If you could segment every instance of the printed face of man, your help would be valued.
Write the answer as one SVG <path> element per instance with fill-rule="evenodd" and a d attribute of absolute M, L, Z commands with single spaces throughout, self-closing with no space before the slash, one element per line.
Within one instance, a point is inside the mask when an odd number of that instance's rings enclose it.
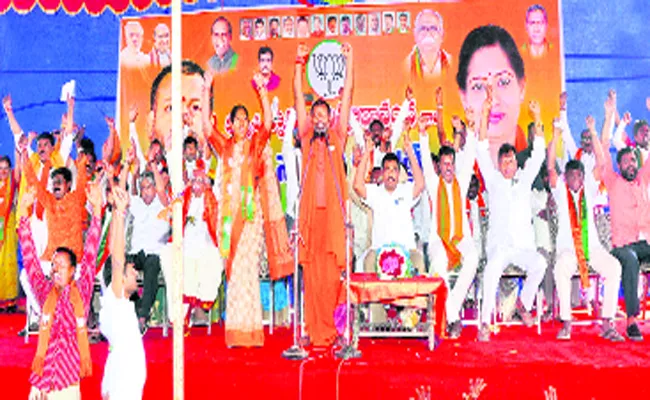
<path fill-rule="evenodd" d="M 157 51 L 162 52 L 169 52 L 170 48 L 170 33 L 169 28 L 165 25 L 160 25 L 156 26 L 154 33 L 154 47 Z"/>
<path fill-rule="evenodd" d="M 371 32 L 379 32 L 379 15 L 375 13 L 371 14 L 370 13 L 369 20 L 370 28 Z"/>
<path fill-rule="evenodd" d="M 481 48 L 475 52 L 469 63 L 466 90 L 459 93 L 465 110 L 470 107 L 474 110 L 482 110 L 483 104 L 487 96 L 487 88 L 492 87 L 493 102 L 488 125 L 488 137 L 492 143 L 498 143 L 498 147 L 504 143 L 514 144 L 521 105 L 525 94 L 525 79 L 518 80 L 505 53 L 498 44 Z"/>
<path fill-rule="evenodd" d="M 394 26 L 393 21 L 393 16 L 389 14 L 388 14 L 384 16 L 384 23 L 385 31 L 389 32 L 393 30 Z"/>
<path fill-rule="evenodd" d="M 424 11 L 420 16 L 415 27 L 415 41 L 420 52 L 431 54 L 439 52 L 442 44 L 443 32 L 441 22 L 435 13 Z"/>
<path fill-rule="evenodd" d="M 529 37 L 530 43 L 535 45 L 539 45 L 543 44 L 546 38 L 547 28 L 547 22 L 544 13 L 540 10 L 534 10 L 528 14 L 526 22 L 526 29 Z"/>
<path fill-rule="evenodd" d="M 212 44 L 216 54 L 218 57 L 223 58 L 226 53 L 230 48 L 231 36 L 228 30 L 228 24 L 224 21 L 220 20 L 215 22 L 212 28 Z"/>
<path fill-rule="evenodd" d="M 251 24 L 250 20 L 246 19 L 244 20 L 242 20 L 242 27 L 241 25 L 242 32 L 241 36 L 245 37 L 246 38 L 250 38 L 251 36 Z"/>
<path fill-rule="evenodd" d="M 408 28 L 408 19 L 406 15 L 400 15 L 399 19 L 400 27 L 401 30 L 406 31 Z"/>
<path fill-rule="evenodd" d="M 328 20 L 328 29 L 330 33 L 336 33 L 337 29 L 337 20 L 334 18 Z"/>
<path fill-rule="evenodd" d="M 255 36 L 258 37 L 264 37 L 265 35 L 265 25 L 263 21 L 256 21 L 255 24 Z"/>
<path fill-rule="evenodd" d="M 358 32 L 365 32 L 365 28 L 366 22 L 365 15 L 358 15 L 356 18 L 356 28 Z"/>
<path fill-rule="evenodd" d="M 263 75 L 267 77 L 272 73 L 273 69 L 273 56 L 269 53 L 264 53 L 259 56 L 259 69 L 262 74 Z"/>
<path fill-rule="evenodd" d="M 300 38 L 305 38 L 309 37 L 309 25 L 307 20 L 303 19 L 299 19 L 297 25 L 297 37 Z"/>
<path fill-rule="evenodd" d="M 317 17 L 313 19 L 314 28 L 314 32 L 318 32 L 323 30 L 323 26 L 322 19 L 318 17 Z"/>
<path fill-rule="evenodd" d="M 274 19 L 270 22 L 269 29 L 270 27 L 270 35 L 274 37 L 276 37 L 279 33 L 279 24 L 278 20 Z"/>
<path fill-rule="evenodd" d="M 284 21 L 283 26 L 284 24 L 284 30 L 283 35 L 286 37 L 292 37 L 293 35 L 294 27 L 294 23 L 292 18 L 285 18 Z"/>
<path fill-rule="evenodd" d="M 126 25 L 125 30 L 127 43 L 127 47 L 134 51 L 140 51 L 143 43 L 143 27 L 138 23 L 134 23 L 136 24 Z"/>
<path fill-rule="evenodd" d="M 350 30 L 351 32 L 350 25 L 350 20 L 346 18 L 341 20 L 341 32 L 344 33 L 349 34 Z"/>
<path fill-rule="evenodd" d="M 199 74 L 187 75 L 183 74 L 181 77 L 182 91 L 183 117 L 184 128 L 195 134 L 202 132 L 203 126 L 201 99 L 204 81 L 203 77 Z M 155 136 L 162 139 L 163 145 L 165 149 L 170 149 L 172 128 L 171 117 L 171 77 L 168 73 L 161 82 L 156 95 L 156 100 L 154 106 L 153 127 Z"/>

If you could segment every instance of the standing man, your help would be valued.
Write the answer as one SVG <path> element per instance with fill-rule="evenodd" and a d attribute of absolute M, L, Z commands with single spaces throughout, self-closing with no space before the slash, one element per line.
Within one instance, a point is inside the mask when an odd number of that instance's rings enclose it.
<path fill-rule="evenodd" d="M 232 26 L 229 20 L 222 16 L 218 16 L 215 20 L 211 28 L 211 37 L 212 43 L 215 53 L 208 61 L 208 69 L 213 71 L 216 74 L 222 74 L 234 70 L 237 66 L 238 56 L 231 47 L 232 35 Z"/>
<path fill-rule="evenodd" d="M 427 191 L 431 202 L 432 217 L 428 249 L 432 267 L 432 272 L 436 273 L 449 283 L 448 277 L 450 272 L 462 265 L 454 287 L 451 291 L 446 303 L 449 335 L 453 340 L 460 336 L 462 329 L 460 318 L 460 310 L 477 271 L 479 259 L 478 252 L 473 239 L 465 207 L 469 188 L 473 173 L 473 168 L 476 158 L 476 140 L 473 127 L 473 113 L 469 113 L 469 130 L 463 150 L 458 153 L 456 151 L 460 149 L 461 133 L 457 132 L 455 140 L 456 149 L 443 144 L 439 152 L 439 173 L 436 173 L 430 157 L 422 157 Z M 419 126 L 422 150 L 422 154 L 430 154 L 429 143 L 425 122 L 420 122 Z"/>
<path fill-rule="evenodd" d="M 151 52 L 149 53 L 150 63 L 152 66 L 156 66 L 162 68 L 171 64 L 170 35 L 169 27 L 165 24 L 161 23 L 155 27 L 153 36 L 154 42 Z"/>
<path fill-rule="evenodd" d="M 531 156 L 523 169 L 518 169 L 514 146 L 508 143 L 501 145 L 498 154 L 498 169 L 495 169 L 490 153 L 487 137 L 489 118 L 492 106 L 492 88 L 488 85 L 487 98 L 484 103 L 480 123 L 477 155 L 479 167 L 484 177 L 489 195 L 489 226 L 487 248 L 488 261 L 484 273 L 484 289 L 481 327 L 478 334 L 478 341 L 489 341 L 490 337 L 489 325 L 494 308 L 499 281 L 503 271 L 509 264 L 515 264 L 526 271 L 525 283 L 521 293 L 519 312 L 526 326 L 533 326 L 533 319 L 530 313 L 537 290 L 544 276 L 546 263 L 542 255 L 536 251 L 531 211 L 531 186 L 540 169 L 545 157 L 543 132 L 538 102 L 531 102 L 529 109 L 534 116 L 536 133 Z"/>
<path fill-rule="evenodd" d="M 646 163 L 640 169 L 635 153 L 631 147 L 622 148 L 617 155 L 617 162 L 620 173 L 614 172 L 609 152 L 604 150 L 610 148 L 610 141 L 606 140 L 601 144 L 591 122 L 590 128 L 595 149 L 597 165 L 609 194 L 610 201 L 613 254 L 621 264 L 622 270 L 622 280 L 627 316 L 627 325 L 626 334 L 629 339 L 635 341 L 642 341 L 643 337 L 637 324 L 636 318 L 639 312 L 638 285 L 640 263 L 650 261 L 650 246 L 647 241 L 650 236 L 650 200 L 648 196 L 648 185 L 650 178 L 650 163 Z M 603 127 L 603 133 L 608 132 L 613 123 L 614 101 L 610 95 L 605 104 L 605 123 Z"/>
<path fill-rule="evenodd" d="M 340 273 L 345 268 L 346 252 L 345 209 L 348 196 L 343 160 L 352 98 L 354 76 L 352 47 L 348 44 L 343 44 L 342 53 L 346 60 L 346 76 L 342 93 L 340 119 L 334 125 L 330 105 L 321 99 L 314 102 L 309 115 L 306 110 L 302 82 L 309 49 L 304 45 L 299 45 L 295 67 L 294 86 L 294 98 L 303 157 L 301 170 L 305 176 L 299 214 L 302 239 L 299 251 L 299 261 L 304 269 L 305 293 L 305 320 L 312 344 L 316 346 L 327 346 L 333 343 L 337 335 L 333 317 L 333 313 L 337 303 L 340 284 Z"/>
<path fill-rule="evenodd" d="M 557 259 L 554 270 L 554 274 L 560 306 L 560 315 L 563 325 L 557 336 L 558 340 L 569 340 L 571 336 L 571 280 L 576 271 L 579 272 L 582 288 L 590 287 L 589 274 L 589 265 L 604 278 L 605 286 L 602 316 L 603 320 L 601 337 L 614 342 L 624 341 L 623 337 L 618 333 L 612 320 L 616 311 L 621 273 L 620 263 L 605 250 L 600 242 L 593 211 L 593 201 L 598 191 L 598 184 L 591 174 L 585 174 L 584 165 L 578 160 L 571 160 L 565 165 L 564 179 L 560 179 L 554 166 L 556 157 L 556 144 L 560 135 L 559 129 L 555 127 L 553 139 L 548 147 L 548 166 L 549 182 L 557 207 L 558 218 Z"/>

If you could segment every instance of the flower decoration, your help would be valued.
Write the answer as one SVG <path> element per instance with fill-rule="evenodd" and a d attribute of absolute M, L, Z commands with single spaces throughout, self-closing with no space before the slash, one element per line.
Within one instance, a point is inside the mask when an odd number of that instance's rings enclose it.
<path fill-rule="evenodd" d="M 377 259 L 376 270 L 379 278 L 383 280 L 389 280 L 412 277 L 413 275 L 413 268 L 407 251 L 401 245 L 395 244 L 389 244 L 391 245 L 384 246 L 377 251 Z"/>

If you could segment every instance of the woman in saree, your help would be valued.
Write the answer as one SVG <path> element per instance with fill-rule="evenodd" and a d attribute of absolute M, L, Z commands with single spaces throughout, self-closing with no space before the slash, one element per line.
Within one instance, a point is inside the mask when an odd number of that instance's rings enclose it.
<path fill-rule="evenodd" d="M 232 133 L 224 134 L 218 130 L 215 117 L 206 112 L 206 138 L 212 150 L 221 159 L 220 201 L 218 232 L 220 250 L 226 266 L 227 291 L 226 306 L 226 346 L 231 347 L 253 347 L 262 346 L 264 342 L 259 274 L 260 258 L 264 240 L 266 244 L 271 279 L 278 279 L 288 275 L 294 270 L 285 222 L 280 199 L 277 180 L 272 162 L 272 153 L 269 143 L 272 121 L 272 113 L 267 90 L 261 74 L 257 73 L 254 77 L 255 85 L 262 108 L 262 125 L 251 123 L 247 108 L 240 104 L 233 107 L 229 117 Z M 209 110 L 208 104 L 212 78 L 207 76 L 203 110 Z"/>
<path fill-rule="evenodd" d="M 12 308 L 15 304 L 15 300 L 18 295 L 18 272 L 15 198 L 17 194 L 18 185 L 19 169 L 12 170 L 11 160 L 6 156 L 1 156 L 0 159 L 0 308 L 5 309 Z"/>

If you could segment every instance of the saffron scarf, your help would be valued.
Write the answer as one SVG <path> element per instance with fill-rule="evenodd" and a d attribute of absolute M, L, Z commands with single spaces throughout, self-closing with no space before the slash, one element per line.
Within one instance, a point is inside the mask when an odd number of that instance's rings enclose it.
<path fill-rule="evenodd" d="M 576 253 L 581 281 L 584 289 L 590 287 L 589 274 L 587 263 L 589 261 L 588 217 L 586 202 L 584 192 L 584 188 L 580 191 L 579 200 L 580 211 L 577 210 L 571 192 L 567 186 L 567 196 L 569 207 L 569 212 L 572 236 Z"/>
<path fill-rule="evenodd" d="M 453 236 L 450 236 L 451 233 L 450 218 L 452 218 L 449 205 L 449 195 L 447 192 L 446 185 L 441 176 L 439 179 L 437 198 L 437 208 L 438 234 L 441 239 L 447 255 L 448 261 L 448 269 L 450 270 L 461 264 L 461 254 L 457 247 L 458 243 L 462 240 L 463 236 L 462 229 L 462 206 L 460 188 L 456 177 L 452 184 L 452 199 L 454 207 L 454 229 Z"/>
<path fill-rule="evenodd" d="M 420 52 L 417 46 L 413 46 L 415 47 L 411 53 L 411 58 L 410 62 L 411 68 L 411 76 L 419 78 L 423 77 L 421 57 Z M 440 50 L 440 58 L 441 72 L 449 67 L 450 62 L 449 61 L 447 53 L 443 50 Z"/>
<path fill-rule="evenodd" d="M 79 353 L 80 357 L 80 378 L 92 375 L 92 363 L 90 355 L 89 344 L 88 340 L 84 305 L 75 281 L 70 284 L 70 300 L 72 304 L 76 321 L 76 329 Z M 35 374 L 42 376 L 44 367 L 46 353 L 48 348 L 53 320 L 55 316 L 54 313 L 60 294 L 59 290 L 55 287 L 53 287 L 47 297 L 43 306 L 37 351 L 32 364 L 32 369 Z"/>

